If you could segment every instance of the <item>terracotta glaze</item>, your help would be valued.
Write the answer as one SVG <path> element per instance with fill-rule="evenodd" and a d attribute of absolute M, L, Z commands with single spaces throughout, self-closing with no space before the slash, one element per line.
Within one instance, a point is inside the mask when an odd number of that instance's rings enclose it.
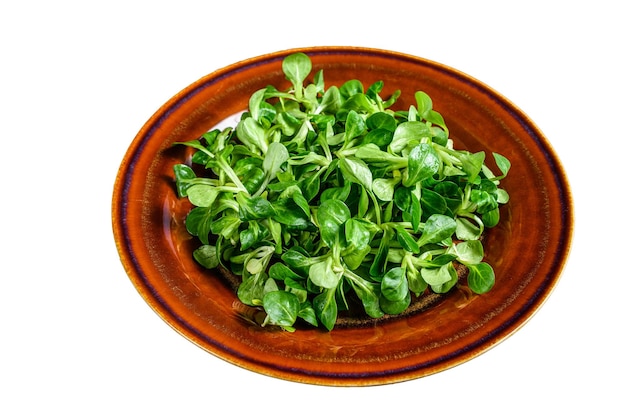
<path fill-rule="evenodd" d="M 338 386 L 358 386 L 387 384 L 423 377 L 459 365 L 489 350 L 523 326 L 546 300 L 558 281 L 568 255 L 573 228 L 573 208 L 567 179 L 558 158 L 545 136 L 521 110 L 482 82 L 445 65 L 401 53 L 365 48 L 343 47 L 316 47 L 272 53 L 240 62 L 203 77 L 169 100 L 150 118 L 131 143 L 118 172 L 113 193 L 112 226 L 121 261 L 138 292 L 164 321 L 192 342 L 219 358 L 254 372 L 301 383 Z M 171 147 L 174 142 L 191 140 L 245 110 L 251 93 L 270 84 L 284 90 L 289 85 L 281 69 L 282 58 L 298 50 L 310 56 L 314 72 L 323 68 L 326 87 L 359 78 L 365 86 L 384 80 L 383 98 L 399 88 L 403 92 L 394 108 L 405 109 L 414 103 L 414 91 L 423 90 L 432 98 L 435 110 L 443 115 L 457 149 L 488 152 L 487 164 L 495 167 L 490 152 L 498 152 L 510 158 L 512 168 L 502 185 L 510 194 L 510 202 L 503 206 L 500 225 L 487 231 L 484 241 L 486 259 L 496 271 L 496 284 L 490 292 L 477 297 L 461 286 L 444 297 L 397 318 L 373 321 L 347 322 L 331 331 L 303 327 L 292 333 L 259 325 L 258 311 L 241 304 L 227 279 L 215 272 L 201 268 L 190 255 L 197 244 L 185 231 L 184 219 L 191 206 L 176 196 L 172 166 L 187 158 L 185 147 Z"/>

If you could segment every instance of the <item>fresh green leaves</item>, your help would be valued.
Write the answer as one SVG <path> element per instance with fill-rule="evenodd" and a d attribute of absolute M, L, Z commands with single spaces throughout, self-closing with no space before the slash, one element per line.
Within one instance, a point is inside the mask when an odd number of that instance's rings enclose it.
<path fill-rule="evenodd" d="M 287 56 L 281 66 L 291 86 L 283 92 L 270 85 L 251 94 L 248 108 L 235 128 L 212 130 L 196 139 L 181 143 L 193 150 L 191 165 L 177 164 L 173 167 L 178 197 L 188 199 L 192 207 L 186 218 L 186 231 L 200 242 L 192 257 L 201 265 L 209 269 L 223 267 L 242 277 L 236 294 L 243 303 L 265 310 L 264 324 L 294 331 L 299 323 L 332 330 L 343 310 L 350 309 L 373 318 L 404 313 L 413 299 L 426 292 L 446 293 L 461 283 L 480 295 L 495 286 L 495 270 L 486 262 L 482 239 L 485 230 L 500 223 L 500 205 L 508 203 L 509 195 L 500 185 L 512 168 L 508 158 L 493 152 L 496 172 L 487 167 L 487 153 L 455 149 L 442 115 L 434 110 L 432 99 L 424 91 L 417 91 L 408 110 L 391 110 L 401 92 L 397 91 L 382 99 L 383 81 L 365 87 L 360 80 L 348 80 L 342 85 L 325 87 L 322 70 L 312 74 L 313 64 L 307 55 L 298 53 Z M 460 277 L 456 269 L 464 264 L 468 276 Z"/>

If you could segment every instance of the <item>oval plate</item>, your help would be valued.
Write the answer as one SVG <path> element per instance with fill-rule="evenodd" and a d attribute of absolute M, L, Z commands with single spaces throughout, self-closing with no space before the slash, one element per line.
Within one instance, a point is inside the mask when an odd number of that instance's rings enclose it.
<path fill-rule="evenodd" d="M 354 47 L 318 47 L 277 52 L 243 61 L 214 72 L 193 83 L 163 105 L 135 136 L 120 166 L 113 193 L 112 220 L 114 235 L 122 263 L 137 291 L 164 321 L 201 348 L 231 363 L 262 374 L 303 383 L 340 386 L 378 385 L 418 378 L 451 368 L 483 353 L 513 333 L 531 318 L 552 291 L 564 266 L 572 239 L 573 215 L 570 191 L 562 166 L 547 140 L 526 116 L 509 101 L 479 81 L 444 65 L 396 52 Z M 197 244 L 185 232 L 184 219 L 190 205 L 176 196 L 172 166 L 186 159 L 184 147 L 172 147 L 173 142 L 191 140 L 246 109 L 251 93 L 270 84 L 282 90 L 289 86 L 281 67 L 284 56 L 297 51 L 306 53 L 313 60 L 313 73 L 323 68 L 326 86 L 339 85 L 350 79 L 360 79 L 366 87 L 379 80 L 385 81 L 382 97 L 398 89 L 403 92 L 394 108 L 405 109 L 414 103 L 414 92 L 421 89 L 432 97 L 435 109 L 444 116 L 457 149 L 503 153 L 513 166 L 502 186 L 510 193 L 510 202 L 503 207 L 501 223 L 485 235 L 486 260 L 495 268 L 497 282 L 491 292 L 477 297 L 460 286 L 440 301 L 421 311 L 398 318 L 341 326 L 330 332 L 305 327 L 292 333 L 258 326 L 257 311 L 242 305 L 226 279 L 197 265 L 190 254 Z"/>

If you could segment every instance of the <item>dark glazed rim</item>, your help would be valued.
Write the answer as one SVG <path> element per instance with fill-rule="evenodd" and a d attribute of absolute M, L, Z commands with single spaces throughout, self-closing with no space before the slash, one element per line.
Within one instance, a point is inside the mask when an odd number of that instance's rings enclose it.
<path fill-rule="evenodd" d="M 481 82 L 459 71 L 435 62 L 401 53 L 369 48 L 351 47 L 311 47 L 285 50 L 248 59 L 223 68 L 203 77 L 184 89 L 169 100 L 152 116 L 135 137 L 124 157 L 117 175 L 113 191 L 112 210 L 113 233 L 118 251 L 126 272 L 140 294 L 159 316 L 178 332 L 201 347 L 219 357 L 239 366 L 264 374 L 299 382 L 327 385 L 375 385 L 412 379 L 444 370 L 473 358 L 507 338 L 528 321 L 546 300 L 558 281 L 567 259 L 573 234 L 574 213 L 571 194 L 564 170 L 556 154 L 541 132 L 531 121 L 529 117 L 507 99 Z M 541 150 L 553 173 L 563 207 L 560 220 L 564 226 L 560 234 L 559 250 L 551 260 L 550 274 L 527 302 L 517 313 L 499 327 L 471 345 L 467 345 L 436 360 L 413 367 L 397 369 L 392 373 L 376 372 L 360 375 L 347 375 L 320 373 L 313 375 L 307 375 L 276 363 L 269 365 L 242 355 L 216 340 L 208 337 L 183 318 L 165 306 L 135 254 L 127 223 L 129 191 L 136 165 L 145 146 L 173 112 L 202 90 L 234 74 L 263 64 L 282 60 L 286 56 L 297 51 L 306 53 L 311 57 L 328 55 L 385 57 L 429 67 L 456 79 L 485 95 L 518 122 Z M 207 344 L 214 348 L 207 350 Z"/>

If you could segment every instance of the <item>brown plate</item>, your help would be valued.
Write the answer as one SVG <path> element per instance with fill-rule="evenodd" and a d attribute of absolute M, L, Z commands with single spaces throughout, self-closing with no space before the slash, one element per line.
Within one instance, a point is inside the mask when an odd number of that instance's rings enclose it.
<path fill-rule="evenodd" d="M 283 51 L 250 59 L 219 70 L 196 81 L 162 106 L 134 138 L 121 164 L 114 188 L 112 213 L 113 231 L 122 263 L 139 293 L 164 321 L 194 343 L 226 361 L 262 374 L 305 383 L 342 386 L 386 384 L 427 376 L 470 360 L 508 337 L 530 319 L 554 288 L 568 255 L 574 225 L 570 191 L 564 171 L 550 144 L 524 113 L 483 83 L 444 65 L 400 53 L 364 48 L 340 47 L 319 47 L 299 50 L 311 56 L 315 71 L 323 68 L 326 86 L 339 85 L 350 79 L 361 79 L 366 86 L 381 79 L 385 84 L 382 96 L 399 88 L 403 93 L 395 107 L 405 109 L 414 102 L 413 93 L 421 89 L 431 95 L 436 110 L 443 114 L 457 149 L 494 151 L 508 156 L 513 166 L 502 186 L 510 193 L 510 203 L 503 207 L 501 223 L 485 235 L 486 260 L 493 266 L 498 280 L 490 293 L 475 297 L 461 287 L 424 309 L 399 318 L 341 326 L 332 331 L 304 328 L 292 333 L 258 326 L 256 311 L 240 304 L 233 290 L 221 276 L 197 266 L 190 255 L 196 244 L 184 230 L 184 218 L 190 206 L 175 195 L 172 166 L 186 156 L 184 147 L 172 147 L 172 142 L 191 140 L 246 108 L 251 93 L 270 84 L 282 90 L 288 86 L 281 69 L 282 58 L 296 50 Z"/>

